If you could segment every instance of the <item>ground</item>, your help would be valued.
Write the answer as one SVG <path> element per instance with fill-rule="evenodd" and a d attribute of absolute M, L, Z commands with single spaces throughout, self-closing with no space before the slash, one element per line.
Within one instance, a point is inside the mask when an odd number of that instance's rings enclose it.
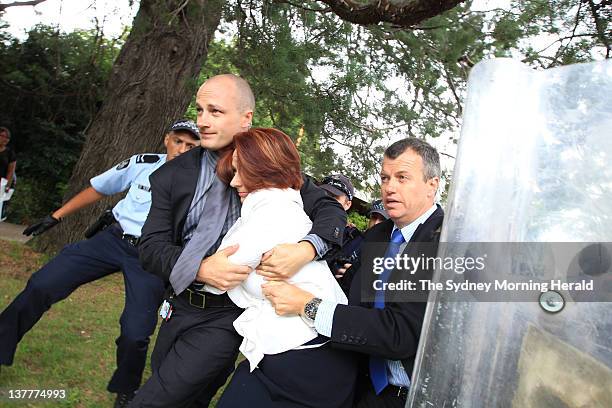
<path fill-rule="evenodd" d="M 115 367 L 115 339 L 119 333 L 119 317 L 124 304 L 123 278 L 120 272 L 83 286 L 66 299 L 52 307 L 20 343 L 12 367 L 2 367 L 0 374 L 0 406 L 15 407 L 111 407 L 115 396 L 106 392 L 106 385 Z M 0 239 L 0 310 L 4 309 L 24 287 L 30 275 L 48 260 L 48 256 L 36 253 L 23 243 Z M 67 399 L 61 402 L 57 400 L 46 402 L 39 400 L 8 402 L 2 394 L 15 389 L 66 389 Z M 144 378 L 149 376 L 149 358 Z M 150 353 L 155 340 L 154 336 L 151 341 Z"/>

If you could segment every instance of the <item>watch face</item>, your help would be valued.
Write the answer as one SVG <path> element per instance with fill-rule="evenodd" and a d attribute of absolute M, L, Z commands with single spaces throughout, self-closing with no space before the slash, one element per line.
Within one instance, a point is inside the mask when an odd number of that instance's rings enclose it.
<path fill-rule="evenodd" d="M 319 304 L 321 303 L 321 299 L 317 298 L 313 299 L 307 303 L 304 309 L 304 313 L 309 319 L 313 320 L 315 319 Z"/>

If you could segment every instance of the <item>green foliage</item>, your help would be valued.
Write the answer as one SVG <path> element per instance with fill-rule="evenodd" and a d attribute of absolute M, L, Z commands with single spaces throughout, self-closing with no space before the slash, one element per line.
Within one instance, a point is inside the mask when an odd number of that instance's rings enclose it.
<path fill-rule="evenodd" d="M 392 31 L 382 26 L 366 28 L 344 22 L 332 14 L 320 14 L 283 4 L 236 1 L 225 13 L 227 24 L 235 24 L 237 35 L 225 49 L 226 57 L 253 86 L 257 101 L 254 125 L 274 126 L 282 129 L 297 141 L 306 171 L 318 178 L 333 171 L 346 173 L 357 182 L 357 188 L 376 191 L 375 180 L 382 151 L 391 138 L 402 136 L 435 137 L 457 128 L 460 109 L 455 98 L 448 98 L 448 89 L 440 78 L 458 82 L 454 87 L 459 88 L 465 74 L 455 63 L 466 46 L 478 36 L 480 27 L 470 24 L 456 25 L 457 13 L 431 20 L 433 25 L 445 25 L 444 29 L 428 30 L 419 34 L 406 30 Z M 315 6 L 314 1 L 303 6 Z"/>
<path fill-rule="evenodd" d="M 356 227 L 362 232 L 366 230 L 369 220 L 366 216 L 362 215 L 355 211 L 350 211 L 348 214 L 348 222 L 352 223 Z"/>
<path fill-rule="evenodd" d="M 84 143 L 84 133 L 104 96 L 105 83 L 111 70 L 113 61 L 121 45 L 105 39 L 97 32 L 76 31 L 71 33 L 58 33 L 53 27 L 37 26 L 30 31 L 27 39 L 23 41 L 9 37 L 6 33 L 2 34 L 4 41 L 0 43 L 0 91 L 4 97 L 0 101 L 0 123 L 12 130 L 12 144 L 17 154 L 17 189 L 11 204 L 9 218 L 16 222 L 26 222 L 45 214 L 61 204 L 64 189 Z"/>
<path fill-rule="evenodd" d="M 22 224 L 30 224 L 36 219 L 50 213 L 52 209 L 58 207 L 57 200 L 61 200 L 62 195 L 65 191 L 65 184 L 63 189 L 49 188 L 49 182 L 43 178 L 38 178 L 20 177 L 16 186 L 16 190 L 8 205 L 8 210 L 9 220 L 13 220 Z M 55 194 L 48 194 L 51 190 Z"/>
<path fill-rule="evenodd" d="M 254 89 L 257 102 L 255 125 L 279 127 L 298 141 L 305 169 L 316 177 L 335 171 L 346 173 L 357 182 L 357 187 L 371 192 L 376 191 L 376 176 L 382 151 L 393 139 L 409 136 L 432 139 L 442 136 L 457 141 L 469 68 L 457 62 L 464 57 L 474 62 L 498 56 L 518 57 L 538 68 L 591 60 L 598 55 L 592 52 L 611 42 L 604 8 L 599 9 L 599 29 L 594 31 L 595 19 L 587 13 L 587 6 L 578 0 L 541 0 L 513 1 L 511 10 L 472 11 L 468 2 L 422 23 L 419 27 L 399 28 L 384 24 L 366 27 L 346 23 L 333 13 L 319 13 L 310 10 L 320 8 L 320 3 L 313 1 L 289 4 L 264 0 L 236 0 L 228 3 L 225 12 L 224 61 L 231 61 L 231 72 L 238 72 L 249 80 Z M 544 50 L 534 50 L 528 45 L 540 42 L 546 35 L 556 43 L 551 56 Z"/>
<path fill-rule="evenodd" d="M 611 57 L 612 32 L 609 27 L 612 16 L 612 10 L 602 2 L 589 2 L 577 0 L 535 0 L 523 1 L 513 0 L 508 10 L 495 9 L 489 12 L 480 13 L 486 23 L 482 36 L 484 44 L 496 55 L 519 57 L 536 68 L 545 68 Z"/>
<path fill-rule="evenodd" d="M 333 172 L 343 172 L 354 180 L 357 188 L 369 192 L 377 191 L 377 172 L 382 151 L 392 141 L 404 136 L 457 140 L 469 67 L 457 62 L 466 57 L 473 62 L 497 56 L 511 56 L 539 68 L 600 59 L 610 54 L 610 12 L 600 3 L 575 0 L 538 0 L 512 1 L 509 9 L 472 11 L 468 2 L 422 23 L 418 27 L 400 28 L 384 24 L 366 27 L 346 23 L 333 13 L 318 13 L 309 9 L 322 9 L 319 2 L 311 1 L 289 4 L 267 0 L 232 0 L 225 3 L 224 18 L 197 82 L 219 73 L 233 72 L 248 78 L 256 97 L 255 126 L 272 126 L 281 129 L 296 141 L 306 171 L 317 178 Z M 11 211 L 15 220 L 31 219 L 46 213 L 61 203 L 61 188 L 67 181 L 84 141 L 83 134 L 103 97 L 104 84 L 121 44 L 100 37 L 97 32 L 58 33 L 50 27 L 35 27 L 26 41 L 19 41 L 0 30 L 0 89 L 4 97 L 0 102 L 0 124 L 11 128 L 15 136 L 13 144 L 18 154 L 18 185 Z M 187 111 L 187 117 L 196 118 L 193 103 Z M 190 3 L 184 13 L 197 5 Z"/>

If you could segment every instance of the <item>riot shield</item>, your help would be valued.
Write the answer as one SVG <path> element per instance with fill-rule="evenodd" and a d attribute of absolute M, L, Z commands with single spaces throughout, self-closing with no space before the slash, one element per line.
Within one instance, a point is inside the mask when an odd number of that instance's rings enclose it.
<path fill-rule="evenodd" d="M 612 242 L 612 61 L 573 65 L 542 71 L 535 71 L 514 60 L 496 59 L 478 63 L 470 74 L 462 131 L 441 240 L 449 243 L 522 242 Z M 496 407 L 545 408 L 612 407 L 612 303 L 578 299 L 560 290 L 555 299 L 535 298 L 531 301 L 484 301 L 448 291 L 431 292 L 406 407 L 433 408 L 459 408 Z M 595 274 L 611 289 L 610 253 L 603 253 L 608 263 Z M 452 272 L 437 270 L 433 279 L 439 282 L 449 279 Z M 589 251 L 569 255 L 569 258 L 588 259 Z"/>

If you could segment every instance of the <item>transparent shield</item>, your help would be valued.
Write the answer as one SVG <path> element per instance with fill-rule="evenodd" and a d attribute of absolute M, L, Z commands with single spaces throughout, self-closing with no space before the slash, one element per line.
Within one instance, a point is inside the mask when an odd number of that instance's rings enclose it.
<path fill-rule="evenodd" d="M 517 61 L 497 59 L 477 63 L 470 76 L 462 131 L 441 241 L 450 242 L 612 242 L 612 61 L 574 65 L 537 72 Z M 612 407 L 612 303 L 577 301 L 561 291 L 562 307 L 558 312 L 559 298 L 541 302 L 536 296 L 532 302 L 464 302 L 451 292 L 437 292 L 431 294 L 406 407 L 496 407 L 545 408 Z M 434 280 L 445 281 L 445 272 L 437 271 Z M 586 254 L 567 254 L 582 260 Z"/>

